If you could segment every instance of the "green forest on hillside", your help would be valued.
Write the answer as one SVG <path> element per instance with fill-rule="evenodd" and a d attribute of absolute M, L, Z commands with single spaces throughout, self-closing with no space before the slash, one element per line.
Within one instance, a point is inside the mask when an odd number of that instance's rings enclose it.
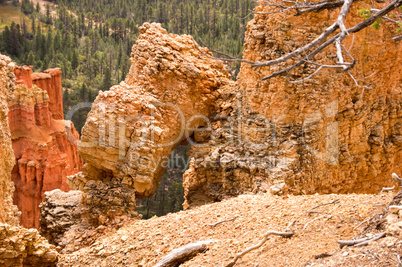
<path fill-rule="evenodd" d="M 60 67 L 62 71 L 64 114 L 74 105 L 83 102 L 93 102 L 99 90 L 107 90 L 124 79 L 129 70 L 131 49 L 139 34 L 138 27 L 145 22 L 158 22 L 171 33 L 192 35 L 199 44 L 235 57 L 241 57 L 243 45 L 245 28 L 255 4 L 253 0 L 173 0 L 167 1 L 147 0 L 52 0 L 44 7 L 29 0 L 16 0 L 8 1 L 0 0 L 0 9 L 6 5 L 18 7 L 23 18 L 8 25 L 0 34 L 0 53 L 8 55 L 19 65 L 34 65 L 34 71 L 39 72 L 49 68 Z M 163 177 L 156 196 L 140 202 L 137 210 L 147 218 L 156 215 L 160 215 L 180 210 L 183 198 L 182 175 L 185 167 L 173 165 Z M 82 109 L 73 116 L 72 120 L 78 131 L 82 129 L 89 109 Z M 233 77 L 237 76 L 241 64 L 236 63 L 227 67 Z M 174 155 L 180 154 L 185 159 L 188 147 L 177 149 Z"/>

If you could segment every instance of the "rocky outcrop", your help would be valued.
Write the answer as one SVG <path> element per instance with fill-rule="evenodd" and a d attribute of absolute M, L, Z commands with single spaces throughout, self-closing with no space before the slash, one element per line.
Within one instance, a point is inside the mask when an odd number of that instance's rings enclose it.
<path fill-rule="evenodd" d="M 71 190 L 66 183 L 67 176 L 81 171 L 82 163 L 78 156 L 77 147 L 79 136 L 73 125 L 70 121 L 58 120 L 59 115 L 53 116 L 52 109 L 63 103 L 52 103 L 51 93 L 57 96 L 61 92 L 60 69 L 46 71 L 45 74 L 32 74 L 30 80 L 31 68 L 23 66 L 15 68 L 18 84 L 14 93 L 14 99 L 9 102 L 9 118 L 14 152 L 17 162 L 12 172 L 12 178 L 16 187 L 14 202 L 22 212 L 21 225 L 28 228 L 34 227 L 39 229 L 39 205 L 43 198 L 44 192 L 59 188 L 64 191 Z"/>
<path fill-rule="evenodd" d="M 11 135 L 9 128 L 8 115 L 8 101 L 12 98 L 15 87 L 15 77 L 13 73 L 13 70 L 15 66 L 9 57 L 4 56 L 0 54 L 0 223 L 7 223 L 13 225 L 18 225 L 19 221 L 17 207 L 13 205 L 13 201 L 12 198 L 14 190 L 14 186 L 11 179 L 11 172 L 15 163 L 15 160 L 12 148 Z"/>
<path fill-rule="evenodd" d="M 74 191 L 64 192 L 57 189 L 46 193 L 44 199 L 40 205 L 41 216 L 40 223 L 40 234 L 45 237 L 51 244 L 55 245 L 60 253 L 65 254 L 71 253 L 92 244 L 98 240 L 103 236 L 114 232 L 129 221 L 129 215 L 120 217 L 112 222 L 108 222 L 107 228 L 103 225 L 95 226 L 93 222 L 88 221 L 89 217 L 82 202 L 83 191 Z M 98 199 L 104 200 L 107 199 L 101 193 Z M 102 224 L 106 222 L 102 220 L 108 218 L 106 217 L 99 219 Z M 111 192 L 109 196 L 113 195 L 113 188 Z M 116 205 L 114 208 L 118 208 Z"/>
<path fill-rule="evenodd" d="M 327 193 L 378 193 L 382 187 L 392 185 L 391 173 L 402 169 L 402 74 L 398 70 L 402 64 L 401 43 L 392 41 L 390 34 L 395 30 L 387 24 L 378 29 L 368 28 L 346 40 L 346 47 L 352 47 L 351 52 L 357 63 L 351 72 L 359 82 L 369 88 L 358 87 L 347 73 L 330 69 L 323 70 L 311 79 L 298 83 L 288 82 L 306 77 L 316 70 L 315 66 L 304 65 L 287 77 L 276 77 L 266 81 L 260 80 L 278 70 L 278 66 L 253 68 L 248 64 L 243 64 L 238 79 L 239 95 L 230 103 L 220 106 L 231 111 L 228 119 L 223 122 L 224 127 L 217 127 L 212 136 L 217 145 L 201 149 L 193 148 L 191 152 L 194 156 L 190 168 L 184 176 L 186 195 L 186 206 L 200 204 L 247 192 L 270 191 L 275 194 L 289 193 L 298 194 Z M 251 61 L 264 61 L 276 58 L 312 40 L 335 20 L 338 13 L 333 11 L 324 11 L 300 16 L 289 14 L 256 15 L 247 28 L 243 59 Z M 351 11 L 347 25 L 355 24 L 363 19 L 357 15 L 358 4 Z M 325 60 L 335 53 L 332 48 L 313 60 L 321 63 L 334 64 Z M 262 13 L 268 8 L 261 5 L 256 10 Z"/>
<path fill-rule="evenodd" d="M 25 84 L 27 88 L 31 88 L 33 84 L 36 85 L 43 90 L 47 92 L 49 99 L 49 110 L 51 113 L 53 119 L 57 120 L 61 120 L 64 118 L 63 111 L 62 89 L 61 82 L 61 70 L 58 68 L 45 70 L 43 73 L 32 73 L 32 66 L 24 66 L 18 67 L 14 70 L 16 77 L 16 84 Z"/>
<path fill-rule="evenodd" d="M 13 71 L 15 66 L 9 58 L 0 54 L 0 266 L 55 266 L 58 259 L 58 254 L 54 247 L 50 245 L 44 238 L 39 235 L 37 229 L 32 229 L 28 230 L 18 226 L 20 213 L 15 205 L 13 205 L 13 198 L 14 185 L 11 179 L 11 173 L 15 163 L 14 154 L 12 148 L 12 143 L 8 119 L 8 102 L 12 100 L 15 87 L 15 77 Z"/>
<path fill-rule="evenodd" d="M 40 232 L 51 244 L 57 244 L 60 248 L 64 248 L 66 245 L 70 244 L 74 246 L 74 240 L 69 239 L 64 236 L 73 226 L 75 230 L 83 232 L 88 226 L 83 215 L 82 198 L 82 191 L 74 191 L 64 192 L 58 189 L 49 192 L 45 192 L 44 200 L 40 205 L 41 216 L 40 223 Z"/>
<path fill-rule="evenodd" d="M 393 41 L 387 33 L 392 32 L 386 24 L 377 31 L 369 28 L 344 41 L 358 62 L 351 71 L 367 88 L 359 87 L 347 73 L 330 69 L 324 70 L 312 78 L 299 83 L 288 82 L 308 76 L 316 70 L 313 66 L 302 66 L 287 77 L 276 77 L 267 81 L 261 80 L 279 67 L 255 68 L 243 63 L 237 83 L 231 82 L 227 73 L 219 61 L 211 60 L 206 49 L 199 48 L 191 37 L 168 34 L 156 24 L 145 24 L 141 29 L 141 35 L 133 48 L 131 70 L 125 81 L 106 92 L 100 93 L 89 115 L 85 126 L 79 152 L 87 163 L 83 172 L 69 180 L 72 187 L 84 191 L 84 203 L 89 209 L 95 207 L 96 188 L 120 185 L 124 189 L 130 188 L 137 198 L 152 196 L 165 169 L 163 161 L 171 152 L 173 148 L 185 139 L 192 143 L 190 168 L 184 175 L 186 207 L 198 205 L 249 192 L 269 191 L 275 194 L 290 193 L 295 194 L 369 192 L 379 192 L 382 187 L 391 185 L 391 173 L 402 169 L 402 75 L 398 70 L 401 63 L 400 44 Z M 338 12 L 326 11 L 296 16 L 288 14 L 257 15 L 248 25 L 243 59 L 251 61 L 264 61 L 278 57 L 313 39 L 336 18 Z M 334 51 L 330 48 L 313 60 L 328 64 Z M 355 6 L 347 25 L 361 21 Z M 124 212 L 113 208 L 112 217 Z M 256 10 L 262 12 L 267 8 L 262 3 Z M 97 215 L 108 212 L 107 208 Z"/>
<path fill-rule="evenodd" d="M 0 266 L 22 266 L 27 267 L 42 266 L 47 267 L 56 266 L 58 258 L 58 253 L 53 245 L 50 245 L 44 237 L 40 236 L 36 229 L 27 229 L 0 223 Z"/>
<path fill-rule="evenodd" d="M 219 97 L 221 88 L 232 85 L 228 73 L 221 62 L 207 58 L 201 53 L 210 53 L 205 49 L 197 50 L 192 37 L 169 34 L 157 24 L 145 24 L 140 28 L 141 34 L 133 47 L 131 56 L 132 66 L 125 81 L 105 92 L 100 92 L 94 103 L 82 132 L 82 139 L 79 146 L 79 154 L 86 163 L 82 174 L 77 175 L 69 180 L 72 188 L 84 191 L 83 201 L 91 218 L 96 221 L 102 218 L 113 218 L 126 214 L 136 216 L 132 212 L 135 207 L 135 198 L 144 198 L 154 195 L 162 175 L 166 169 L 168 159 L 173 149 L 188 136 L 192 136 L 197 128 L 207 126 L 207 119 L 215 114 L 215 102 Z"/>

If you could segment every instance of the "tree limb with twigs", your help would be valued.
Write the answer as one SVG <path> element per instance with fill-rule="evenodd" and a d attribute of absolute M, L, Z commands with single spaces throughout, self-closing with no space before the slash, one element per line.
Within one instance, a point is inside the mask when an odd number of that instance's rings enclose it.
<path fill-rule="evenodd" d="M 288 75 L 291 71 L 304 64 L 315 66 L 316 70 L 313 73 L 302 79 L 289 82 L 294 83 L 302 82 L 311 78 L 325 68 L 340 69 L 347 73 L 353 80 L 356 86 L 368 89 L 369 87 L 360 85 L 357 79 L 354 78 L 350 71 L 354 67 L 356 62 L 349 50 L 345 47 L 343 43 L 346 37 L 356 33 L 382 20 L 399 25 L 398 30 L 402 31 L 402 11 L 399 9 L 402 5 L 402 0 L 374 0 L 381 3 L 388 1 L 386 5 L 381 9 L 374 8 L 374 2 L 364 15 L 365 20 L 350 27 L 345 27 L 345 22 L 350 14 L 351 6 L 360 1 L 356 0 L 344 0 L 336 1 L 324 0 L 314 3 L 305 1 L 281 0 L 263 0 L 255 2 L 265 4 L 266 12 L 253 12 L 256 14 L 270 16 L 276 13 L 290 13 L 297 16 L 313 12 L 320 12 L 324 10 L 331 10 L 340 8 L 339 13 L 335 21 L 318 35 L 315 39 L 304 45 L 299 47 L 284 55 L 267 61 L 255 62 L 229 57 L 220 57 L 215 59 L 231 62 L 238 61 L 249 64 L 254 68 L 278 65 L 293 60 L 294 63 L 287 66 L 261 79 L 266 80 L 279 76 Z M 334 57 L 337 60 L 332 64 L 322 64 L 314 61 L 314 57 L 331 45 L 335 45 L 336 53 Z M 396 36 L 391 38 L 396 42 L 402 40 L 402 36 Z"/>

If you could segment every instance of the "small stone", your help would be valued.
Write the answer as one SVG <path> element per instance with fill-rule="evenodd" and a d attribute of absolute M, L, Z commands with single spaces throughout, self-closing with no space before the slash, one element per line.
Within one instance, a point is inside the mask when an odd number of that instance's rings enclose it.
<path fill-rule="evenodd" d="M 387 247 L 391 247 L 394 246 L 395 243 L 392 241 L 390 241 L 386 243 Z"/>
<path fill-rule="evenodd" d="M 279 183 L 281 184 L 277 184 L 270 187 L 270 190 L 271 194 L 275 195 L 279 195 L 282 194 L 282 190 L 285 185 L 285 183 Z"/>
<path fill-rule="evenodd" d="M 399 221 L 398 216 L 397 214 L 389 214 L 386 218 L 386 219 L 388 223 L 389 224 L 393 224 L 398 222 Z"/>
<path fill-rule="evenodd" d="M 389 205 L 389 212 L 394 214 L 398 214 L 400 210 L 401 211 L 402 210 L 402 206 L 391 205 L 390 207 Z"/>

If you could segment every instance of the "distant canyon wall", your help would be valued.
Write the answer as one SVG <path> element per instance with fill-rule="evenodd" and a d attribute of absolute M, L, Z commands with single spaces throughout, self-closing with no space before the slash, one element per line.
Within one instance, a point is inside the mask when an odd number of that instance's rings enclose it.
<path fill-rule="evenodd" d="M 13 148 L 16 160 L 16 164 L 12 172 L 12 179 L 15 184 L 14 202 L 22 212 L 21 219 L 21 225 L 28 228 L 39 228 L 39 205 L 44 197 L 44 192 L 59 189 L 66 191 L 71 190 L 66 183 L 67 176 L 80 172 L 82 165 L 77 150 L 79 135 L 71 122 L 62 120 L 63 116 L 61 81 L 61 69 L 53 69 L 47 70 L 43 73 L 32 73 L 32 67 L 23 66 L 13 69 L 16 76 L 16 88 L 14 92 L 14 99 L 9 102 L 9 117 Z"/>

